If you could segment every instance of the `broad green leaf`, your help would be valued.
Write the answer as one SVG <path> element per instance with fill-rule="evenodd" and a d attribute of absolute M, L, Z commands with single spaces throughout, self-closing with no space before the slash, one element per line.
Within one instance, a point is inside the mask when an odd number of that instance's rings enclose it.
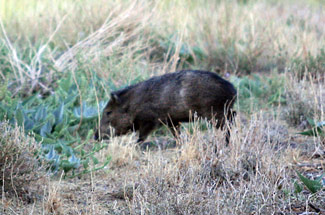
<path fill-rule="evenodd" d="M 301 192 L 302 192 L 303 188 L 303 186 L 296 181 L 294 183 L 294 188 L 295 188 L 294 192 L 298 194 Z"/>
<path fill-rule="evenodd" d="M 72 78 L 70 74 L 69 77 L 65 78 L 66 79 L 61 79 L 58 84 L 61 89 L 68 93 L 69 90 L 71 86 L 72 85 L 74 84 L 72 80 Z"/>
<path fill-rule="evenodd" d="M 49 138 L 43 137 L 38 134 L 34 134 L 35 138 L 38 142 L 41 142 L 43 146 L 46 145 L 51 145 L 56 143 L 56 140 L 51 139 Z"/>
<path fill-rule="evenodd" d="M 50 120 L 48 121 L 41 127 L 40 131 L 40 135 L 43 137 L 47 137 L 49 133 L 50 134 L 51 133 L 53 125 L 52 124 Z"/>
<path fill-rule="evenodd" d="M 73 151 L 72 148 L 67 145 L 63 143 L 60 143 L 61 149 L 62 147 L 62 152 L 60 152 L 66 156 L 67 157 L 71 157 L 69 156 L 73 155 Z"/>
<path fill-rule="evenodd" d="M 109 155 L 106 159 L 105 163 L 103 165 L 105 168 L 106 164 L 107 166 L 110 161 L 111 161 L 112 157 L 110 156 Z"/>
<path fill-rule="evenodd" d="M 64 171 L 66 173 L 73 169 L 74 169 L 75 165 L 74 163 L 71 163 L 67 160 L 62 160 L 60 166 Z"/>
<path fill-rule="evenodd" d="M 81 157 L 83 157 L 86 153 L 82 148 L 80 153 Z"/>
<path fill-rule="evenodd" d="M 309 190 L 313 193 L 315 193 L 321 190 L 323 186 L 322 185 L 319 180 L 311 180 L 305 177 L 297 171 L 297 173 L 300 179 L 303 183 L 308 189 Z"/>
<path fill-rule="evenodd" d="M 12 108 L 2 104 L 1 103 L 0 101 L 0 121 L 2 121 L 6 119 L 11 119 L 13 122 L 14 123 L 16 122 L 13 120 L 14 116 L 14 110 Z"/>
<path fill-rule="evenodd" d="M 78 158 L 73 154 L 72 154 L 68 161 L 72 164 L 74 164 L 74 168 L 77 169 L 80 165 L 80 159 Z"/>
<path fill-rule="evenodd" d="M 61 154 L 63 150 L 62 145 L 62 144 L 55 142 L 57 143 L 53 144 L 54 149 L 59 153 Z"/>
<path fill-rule="evenodd" d="M 59 156 L 54 149 L 54 147 L 51 147 L 49 152 L 45 155 L 45 158 L 50 161 L 56 159 L 58 156 L 59 158 Z"/>
<path fill-rule="evenodd" d="M 81 114 L 84 119 L 92 119 L 96 117 L 98 117 L 98 111 L 97 106 L 88 106 L 88 104 L 84 102 L 82 106 L 82 115 L 81 112 L 81 108 L 79 107 L 74 108 L 74 110 L 73 112 L 75 117 L 79 119 L 81 118 Z M 103 101 L 102 100 L 99 104 L 99 111 L 102 112 L 105 107 L 105 106 L 107 102 Z"/>
<path fill-rule="evenodd" d="M 16 117 L 15 115 L 17 123 L 19 126 L 22 126 L 24 122 L 24 115 L 21 109 L 20 108 L 16 110 Z"/>
<path fill-rule="evenodd" d="M 52 172 L 53 171 L 57 171 L 59 169 L 60 163 L 60 157 L 56 152 L 52 146 L 49 151 L 45 156 L 45 158 L 51 165 Z"/>
<path fill-rule="evenodd" d="M 99 163 L 98 159 L 94 156 L 92 155 L 91 157 L 95 166 L 96 165 Z"/>
<path fill-rule="evenodd" d="M 75 141 L 75 143 L 77 138 L 74 136 L 72 136 L 72 130 L 71 130 L 66 126 L 65 125 L 64 129 L 63 129 L 60 131 L 58 136 L 61 137 L 63 137 L 65 140 L 70 141 L 74 141 Z"/>
<path fill-rule="evenodd" d="M 25 106 L 34 102 L 39 96 L 40 95 L 36 94 L 34 95 L 29 97 L 22 102 L 22 106 Z"/>
<path fill-rule="evenodd" d="M 316 136 L 317 134 L 316 128 L 315 130 L 314 128 L 309 130 L 302 132 L 297 133 L 303 135 L 308 136 Z"/>
<path fill-rule="evenodd" d="M 86 169 L 88 169 L 89 165 L 89 158 L 87 158 L 87 159 L 82 161 L 83 167 Z"/>
<path fill-rule="evenodd" d="M 45 121 L 41 122 L 32 121 L 34 122 L 34 125 L 32 130 L 36 133 L 40 133 L 39 132 L 43 125 L 47 124 L 46 123 Z"/>
<path fill-rule="evenodd" d="M 62 120 L 64 121 L 57 124 L 56 125 L 54 131 L 59 132 L 57 133 L 62 134 L 60 133 L 65 131 L 64 130 L 68 128 L 68 126 L 66 122 L 66 120 Z"/>
<path fill-rule="evenodd" d="M 5 105 L 0 102 L 0 111 L 6 112 L 10 111 L 10 107 L 9 107 Z"/>
<path fill-rule="evenodd" d="M 54 110 L 53 114 L 55 118 L 55 125 L 57 125 L 63 121 L 64 111 L 64 103 L 60 103 L 62 104 L 55 110 Z"/>
<path fill-rule="evenodd" d="M 78 95 L 79 94 L 72 93 L 74 94 L 69 95 L 68 98 L 67 97 L 64 101 L 65 106 L 68 107 L 74 103 Z"/>
<path fill-rule="evenodd" d="M 42 120 L 45 120 L 47 115 L 47 113 L 46 106 L 45 108 L 42 104 L 41 107 L 40 105 L 36 111 L 34 118 L 34 120 L 38 122 Z"/>
<path fill-rule="evenodd" d="M 61 165 L 61 166 L 63 169 L 65 173 L 66 173 L 71 170 L 73 169 L 77 169 L 80 165 L 80 159 L 76 157 L 73 155 L 67 160 L 62 160 Z"/>
<path fill-rule="evenodd" d="M 98 151 L 101 147 L 100 143 L 95 143 L 93 146 L 92 151 Z"/>
<path fill-rule="evenodd" d="M 34 124 L 33 120 L 32 120 L 27 116 L 28 115 L 24 113 L 24 121 L 25 119 L 24 123 L 24 127 L 25 131 L 27 131 L 32 130 L 35 124 Z"/>
<path fill-rule="evenodd" d="M 94 134 L 93 129 L 90 129 L 88 132 L 87 136 L 85 141 L 89 141 L 92 137 L 93 139 Z"/>
<path fill-rule="evenodd" d="M 6 80 L 4 84 L 1 80 L 0 85 L 1 83 L 0 88 L 0 101 L 6 98 L 8 90 L 8 81 Z"/>
<path fill-rule="evenodd" d="M 72 133 L 80 126 L 78 125 L 73 125 L 75 126 L 71 126 L 67 129 L 68 131 L 68 132 Z"/>
<path fill-rule="evenodd" d="M 316 123 L 316 127 L 313 128 L 309 130 L 303 132 L 297 133 L 299 134 L 309 136 L 325 136 L 325 121 L 321 122 Z"/>

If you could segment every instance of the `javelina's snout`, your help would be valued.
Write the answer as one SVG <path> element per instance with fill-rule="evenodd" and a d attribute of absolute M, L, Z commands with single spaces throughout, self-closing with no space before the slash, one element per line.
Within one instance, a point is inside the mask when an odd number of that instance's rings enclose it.
<path fill-rule="evenodd" d="M 98 129 L 97 129 L 94 135 L 94 140 L 97 140 L 108 139 L 110 135 L 110 131 L 109 130 L 105 133 L 102 132 Z"/>

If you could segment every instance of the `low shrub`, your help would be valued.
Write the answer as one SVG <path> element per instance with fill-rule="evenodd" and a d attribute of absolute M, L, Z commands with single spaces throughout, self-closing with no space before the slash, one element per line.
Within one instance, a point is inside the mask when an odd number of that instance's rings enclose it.
<path fill-rule="evenodd" d="M 3 198 L 6 196 L 16 196 L 24 200 L 32 200 L 30 185 L 34 182 L 46 177 L 45 166 L 39 156 L 41 146 L 33 137 L 25 136 L 23 129 L 18 127 L 17 125 L 13 127 L 6 121 L 0 123 L 0 182 L 2 190 L 0 194 Z"/>

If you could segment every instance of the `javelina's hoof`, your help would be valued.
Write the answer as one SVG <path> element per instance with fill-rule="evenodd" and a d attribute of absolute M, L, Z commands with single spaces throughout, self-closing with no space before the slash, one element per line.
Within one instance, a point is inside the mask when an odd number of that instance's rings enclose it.
<path fill-rule="evenodd" d="M 175 148 L 177 144 L 176 140 L 168 140 L 162 139 L 158 139 L 156 140 L 151 142 L 147 142 L 141 143 L 140 142 L 139 147 L 141 151 L 152 150 L 156 150 L 161 149 L 159 150 L 164 150 L 172 148 Z"/>
<path fill-rule="evenodd" d="M 146 150 L 153 149 L 157 149 L 158 147 L 158 145 L 156 143 L 152 142 L 144 142 L 139 144 L 140 148 L 140 150 L 144 151 Z"/>

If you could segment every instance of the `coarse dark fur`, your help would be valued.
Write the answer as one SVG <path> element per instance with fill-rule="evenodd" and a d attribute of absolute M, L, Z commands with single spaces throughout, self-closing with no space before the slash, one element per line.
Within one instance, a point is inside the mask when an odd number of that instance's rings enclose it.
<path fill-rule="evenodd" d="M 236 98 L 236 91 L 233 85 L 216 74 L 208 71 L 197 71 L 189 70 L 187 71 L 181 71 L 151 78 L 147 80 L 125 88 L 121 90 L 111 93 L 111 99 L 104 110 L 100 124 L 100 128 L 95 135 L 95 139 L 100 139 L 103 137 L 110 135 L 109 129 L 109 125 L 113 126 L 116 135 L 121 135 L 125 134 L 131 130 L 139 131 L 139 137 L 138 142 L 144 141 L 150 133 L 162 123 L 168 125 L 175 136 L 178 128 L 180 122 L 189 122 L 190 113 L 197 113 L 197 116 L 209 119 L 217 119 L 216 128 L 224 128 L 225 124 L 225 118 L 231 121 L 235 114 L 232 108 Z M 227 130 L 226 142 L 229 142 L 229 130 Z"/>

